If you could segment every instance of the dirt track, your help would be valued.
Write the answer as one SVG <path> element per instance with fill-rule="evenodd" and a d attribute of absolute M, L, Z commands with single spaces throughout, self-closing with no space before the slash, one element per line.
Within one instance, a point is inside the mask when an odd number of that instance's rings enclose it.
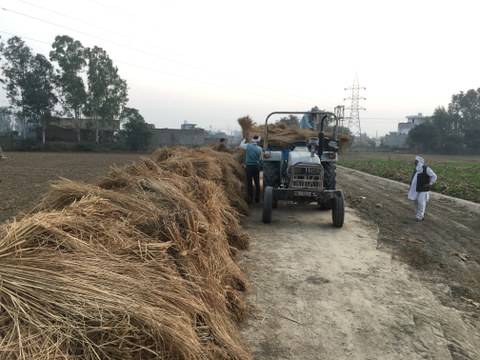
<path fill-rule="evenodd" d="M 266 225 L 261 222 L 261 208 L 252 208 L 252 214 L 243 221 L 252 238 L 251 250 L 244 252 L 241 262 L 250 276 L 253 287 L 248 299 L 258 308 L 258 316 L 242 326 L 243 339 L 256 359 L 480 359 L 480 206 L 434 194 L 427 206 L 427 219 L 419 224 L 413 221 L 413 203 L 406 199 L 406 185 L 377 178 L 353 170 L 338 168 L 338 187 L 344 190 L 347 202 L 346 222 L 342 229 L 332 227 L 330 212 L 318 210 L 314 207 L 289 209 L 282 206 L 274 210 L 271 224 Z M 6 221 L 37 201 L 48 189 L 48 182 L 62 176 L 75 180 L 91 181 L 104 174 L 112 163 L 120 166 L 136 159 L 139 155 L 125 154 L 74 154 L 6 153 L 8 159 L 0 161 L 0 222 Z"/>
<path fill-rule="evenodd" d="M 345 226 L 340 230 L 331 226 L 331 212 L 282 204 L 274 210 L 272 224 L 261 223 L 261 207 L 254 208 L 245 225 L 252 237 L 252 249 L 244 254 L 243 263 L 250 275 L 253 289 L 249 299 L 259 309 L 257 318 L 249 321 L 242 329 L 242 334 L 255 359 L 480 359 L 479 263 L 480 240 L 477 235 L 479 231 L 480 206 L 433 194 L 427 207 L 428 219 L 420 223 L 413 222 L 413 204 L 406 199 L 406 185 L 370 176 L 356 171 L 339 168 L 338 173 L 338 187 L 345 191 L 348 204 Z M 409 262 L 412 267 L 399 260 Z"/>

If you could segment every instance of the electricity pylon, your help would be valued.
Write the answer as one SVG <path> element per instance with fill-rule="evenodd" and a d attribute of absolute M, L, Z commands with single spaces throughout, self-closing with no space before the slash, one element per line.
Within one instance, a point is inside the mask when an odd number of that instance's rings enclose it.
<path fill-rule="evenodd" d="M 361 128 L 359 112 L 361 110 L 367 110 L 359 105 L 360 100 L 366 100 L 366 98 L 360 96 L 360 90 L 366 90 L 366 87 L 360 87 L 358 82 L 358 78 L 356 75 L 355 77 L 353 86 L 349 88 L 344 89 L 353 91 L 351 97 L 345 98 L 343 100 L 351 100 L 351 105 L 345 109 L 350 110 L 350 116 L 346 118 L 348 121 L 348 128 L 352 129 L 352 133 L 355 134 L 355 129 L 358 129 L 358 133 L 361 139 L 362 135 Z"/>

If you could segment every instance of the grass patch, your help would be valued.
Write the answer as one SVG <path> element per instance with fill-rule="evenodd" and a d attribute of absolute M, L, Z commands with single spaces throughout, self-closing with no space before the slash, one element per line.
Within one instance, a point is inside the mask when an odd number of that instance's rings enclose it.
<path fill-rule="evenodd" d="M 426 156 L 426 165 L 431 167 L 436 173 L 438 177 L 434 190 L 443 194 L 475 202 L 480 204 L 480 156 L 443 156 L 434 155 L 430 156 Z M 338 163 L 339 165 L 358 170 L 374 175 L 409 184 L 414 166 L 414 154 L 370 153 L 347 153 L 342 155 Z"/>

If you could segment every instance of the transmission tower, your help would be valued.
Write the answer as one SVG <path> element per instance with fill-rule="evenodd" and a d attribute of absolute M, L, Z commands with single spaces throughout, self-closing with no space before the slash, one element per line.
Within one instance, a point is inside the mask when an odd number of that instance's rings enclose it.
<path fill-rule="evenodd" d="M 360 100 L 366 100 L 366 98 L 360 96 L 360 90 L 366 90 L 366 87 L 360 87 L 358 82 L 358 78 L 359 77 L 355 76 L 354 82 L 352 87 L 345 88 L 345 90 L 351 90 L 352 94 L 351 97 L 345 98 L 343 100 L 351 100 L 351 105 L 345 109 L 350 110 L 350 115 L 345 119 L 348 120 L 347 127 L 352 129 L 352 133 L 356 134 L 354 130 L 358 129 L 358 133 L 362 138 L 361 126 L 360 121 L 359 110 L 367 110 L 359 105 Z"/>

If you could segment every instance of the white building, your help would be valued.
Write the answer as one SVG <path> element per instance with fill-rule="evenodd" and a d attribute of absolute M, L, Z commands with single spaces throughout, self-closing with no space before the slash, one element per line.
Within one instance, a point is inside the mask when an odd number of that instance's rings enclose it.
<path fill-rule="evenodd" d="M 408 133 L 411 129 L 417 125 L 422 124 L 425 120 L 421 112 L 416 115 L 412 115 L 406 116 L 407 120 L 407 122 L 401 123 L 398 124 L 398 133 L 401 134 L 408 134 Z"/>
<path fill-rule="evenodd" d="M 424 123 L 425 119 L 421 112 L 416 115 L 412 115 L 406 116 L 408 122 L 402 122 L 398 123 L 398 132 L 392 132 L 385 136 L 384 142 L 385 146 L 393 148 L 403 148 L 407 147 L 406 142 L 407 137 L 410 130 L 414 127 L 420 124 Z"/>

